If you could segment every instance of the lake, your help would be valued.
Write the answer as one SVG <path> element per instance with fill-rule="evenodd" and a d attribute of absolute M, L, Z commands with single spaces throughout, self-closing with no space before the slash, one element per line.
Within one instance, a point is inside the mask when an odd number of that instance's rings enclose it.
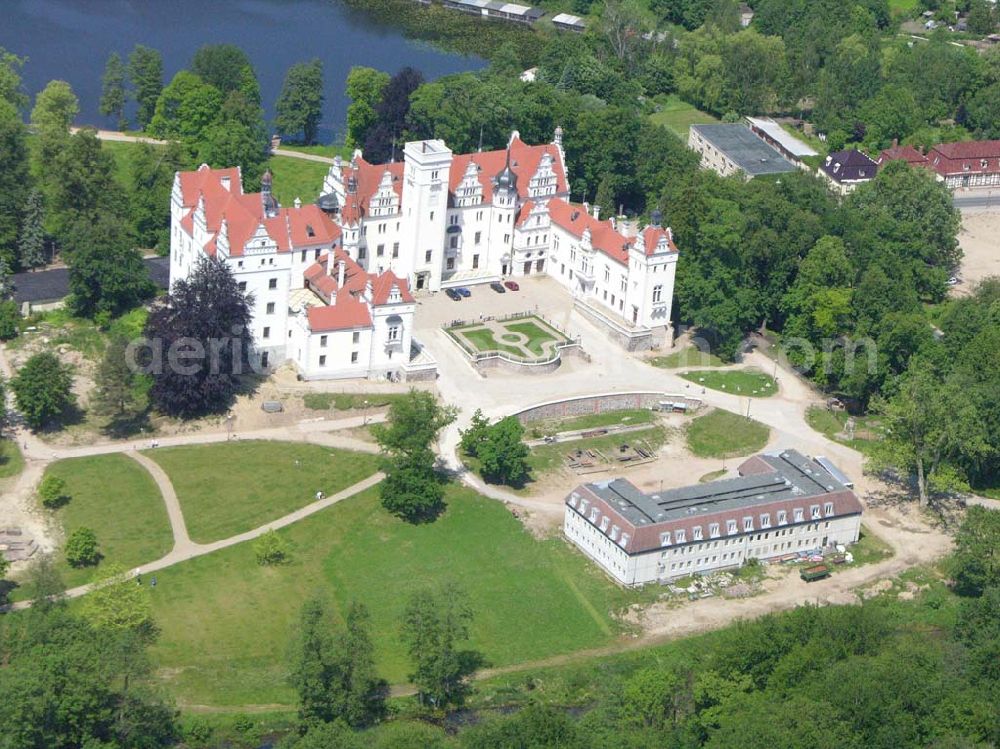
<path fill-rule="evenodd" d="M 247 51 L 261 84 L 263 102 L 270 118 L 288 66 L 317 57 L 323 61 L 326 101 L 320 139 L 330 141 L 343 131 L 348 100 L 344 94 L 344 82 L 351 65 L 365 65 L 393 73 L 407 65 L 421 70 L 428 79 L 484 66 L 483 59 L 450 54 L 404 38 L 398 30 L 377 25 L 333 0 L 0 0 L 0 47 L 29 59 L 22 72 L 26 90 L 32 97 L 52 79 L 68 80 L 80 100 L 79 123 L 111 128 L 116 123 L 99 115 L 100 80 L 108 54 L 115 50 L 125 58 L 136 43 L 158 49 L 164 56 L 165 82 L 180 69 L 188 66 L 195 51 L 206 43 L 233 43 Z"/>

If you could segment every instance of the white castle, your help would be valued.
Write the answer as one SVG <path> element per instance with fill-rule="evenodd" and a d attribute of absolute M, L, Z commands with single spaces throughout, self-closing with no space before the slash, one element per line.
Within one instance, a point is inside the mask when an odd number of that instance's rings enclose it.
<path fill-rule="evenodd" d="M 561 128 L 550 144 L 530 146 L 514 131 L 506 149 L 455 156 L 441 139 L 407 142 L 402 163 L 369 164 L 357 150 L 349 162 L 336 158 L 325 179 L 321 195 L 314 205 L 279 206 L 271 194 L 271 174 L 264 175 L 261 193 L 244 194 L 239 169 L 200 169 L 175 175 L 171 206 L 170 284 L 189 275 L 201 253 L 226 259 L 241 288 L 254 294 L 254 336 L 263 364 L 272 367 L 290 360 L 304 378 L 416 377 L 427 370 L 412 335 L 415 304 L 411 291 L 424 292 L 536 274 L 548 274 L 568 289 L 588 317 L 613 329 L 651 331 L 653 341 L 669 337 L 671 305 L 678 253 L 669 228 L 662 228 L 656 211 L 651 225 L 629 236 L 612 220 L 600 220 L 598 208 L 570 203 Z"/>

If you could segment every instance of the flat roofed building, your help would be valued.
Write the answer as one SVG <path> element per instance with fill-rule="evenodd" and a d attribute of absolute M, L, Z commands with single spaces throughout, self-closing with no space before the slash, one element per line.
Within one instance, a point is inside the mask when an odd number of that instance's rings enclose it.
<path fill-rule="evenodd" d="M 560 13 L 552 18 L 553 25 L 560 29 L 570 31 L 581 32 L 585 30 L 586 25 L 582 18 L 568 13 Z"/>
<path fill-rule="evenodd" d="M 817 152 L 805 143 L 783 129 L 779 123 L 770 118 L 763 118 L 747 117 L 746 119 L 751 131 L 762 140 L 777 150 L 785 159 L 804 167 L 802 160 L 807 157 L 819 156 Z"/>
<path fill-rule="evenodd" d="M 795 166 L 783 157 L 781 153 L 757 137 L 745 124 L 703 124 L 690 126 L 688 146 L 701 155 L 701 166 L 715 171 L 723 176 L 742 174 L 749 179 L 757 176 L 787 173 L 795 170 Z"/>
<path fill-rule="evenodd" d="M 564 533 L 576 546 L 622 585 L 633 586 L 738 567 L 750 559 L 766 559 L 838 544 L 850 544 L 858 541 L 863 507 L 855 494 L 826 468 L 795 450 L 788 450 L 751 457 L 737 468 L 740 476 L 646 495 L 624 478 L 578 486 L 565 500 Z"/>
<path fill-rule="evenodd" d="M 533 23 L 544 15 L 544 10 L 520 4 L 498 2 L 494 0 L 443 0 L 443 6 L 473 14 L 481 15 L 490 18 L 497 18 L 525 23 Z"/>

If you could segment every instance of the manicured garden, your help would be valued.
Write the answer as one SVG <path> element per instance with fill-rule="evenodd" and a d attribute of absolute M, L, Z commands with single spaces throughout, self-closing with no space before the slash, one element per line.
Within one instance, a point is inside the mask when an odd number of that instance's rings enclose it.
<path fill-rule="evenodd" d="M 740 415 L 720 409 L 715 409 L 706 414 L 698 417 L 688 423 L 686 436 L 688 447 L 695 456 L 709 458 L 722 458 L 748 455 L 765 448 L 771 434 L 768 427 L 758 422 Z"/>
<path fill-rule="evenodd" d="M 523 359 L 548 358 L 552 353 L 551 343 L 561 343 L 569 340 L 566 336 L 537 317 L 529 316 L 504 320 L 456 325 L 447 329 L 448 334 L 457 341 L 462 348 L 469 352 L 491 352 L 500 351 Z"/>
<path fill-rule="evenodd" d="M 682 378 L 701 386 L 711 389 L 730 393 L 755 397 L 767 397 L 775 394 L 777 390 L 775 380 L 769 375 L 753 368 L 748 370 L 700 370 L 684 372 L 680 374 Z"/>
<path fill-rule="evenodd" d="M 154 449 L 145 453 L 162 467 L 171 479 L 181 505 L 190 536 L 195 542 L 206 543 L 242 533 L 281 517 L 315 500 L 317 490 L 329 496 L 375 473 L 377 459 L 374 455 L 307 444 L 272 441 L 233 441 L 224 443 Z"/>
<path fill-rule="evenodd" d="M 153 649 L 154 658 L 172 693 L 182 702 L 213 705 L 293 703 L 293 694 L 285 682 L 287 646 L 296 626 L 301 602 L 317 593 L 327 597 L 338 613 L 352 600 L 362 600 L 371 611 L 377 662 L 383 676 L 393 684 L 407 681 L 408 662 L 398 631 L 407 596 L 418 587 L 453 580 L 467 592 L 474 611 L 471 646 L 481 650 L 493 667 L 604 645 L 615 638 L 618 629 L 610 613 L 638 596 L 617 588 L 560 540 L 537 541 L 503 505 L 456 486 L 447 492 L 448 510 L 433 523 L 410 525 L 386 513 L 379 505 L 377 489 L 370 490 L 279 531 L 291 550 L 288 564 L 262 568 L 255 563 L 252 543 L 245 543 L 162 570 L 153 596 L 156 620 L 163 632 Z"/>
<path fill-rule="evenodd" d="M 158 488 L 148 472 L 128 456 L 120 454 L 103 455 L 62 460 L 49 465 L 45 475 L 55 477 L 65 482 L 66 503 L 55 509 L 41 509 L 45 513 L 50 513 L 63 529 L 65 537 L 80 527 L 91 528 L 96 534 L 102 559 L 97 569 L 111 561 L 129 568 L 153 561 L 167 554 L 173 546 L 172 534 L 164 503 Z M 60 552 L 56 556 L 58 569 L 67 587 L 73 587 L 90 581 L 95 574 L 93 567 L 74 568 L 69 566 Z"/>

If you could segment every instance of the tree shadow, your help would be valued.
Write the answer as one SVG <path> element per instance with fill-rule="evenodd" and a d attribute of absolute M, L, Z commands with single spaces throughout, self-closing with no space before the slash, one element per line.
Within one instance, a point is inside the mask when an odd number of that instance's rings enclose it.
<path fill-rule="evenodd" d="M 104 434 L 115 439 L 121 439 L 131 437 L 137 434 L 152 431 L 150 416 L 150 410 L 147 409 L 137 414 L 123 414 L 112 417 L 101 429 Z"/>
<path fill-rule="evenodd" d="M 16 581 L 4 579 L 0 579 L 0 606 L 8 604 L 10 594 L 21 586 Z"/>

